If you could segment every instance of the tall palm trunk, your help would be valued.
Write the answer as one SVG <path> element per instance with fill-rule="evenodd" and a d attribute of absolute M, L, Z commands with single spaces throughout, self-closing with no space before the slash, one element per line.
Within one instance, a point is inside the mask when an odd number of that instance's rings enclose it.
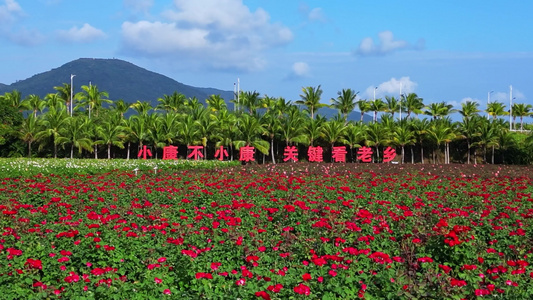
<path fill-rule="evenodd" d="M 470 157 L 471 147 L 470 142 L 467 138 L 467 164 L 470 164 Z"/>
<path fill-rule="evenodd" d="M 74 142 L 71 146 L 70 153 L 70 158 L 73 159 L 73 154 L 74 146 Z"/>
<path fill-rule="evenodd" d="M 270 148 L 271 152 L 272 162 L 274 164 L 276 164 L 274 153 L 274 137 L 271 137 L 271 150 Z"/>
<path fill-rule="evenodd" d="M 131 159 L 130 158 L 130 150 L 131 142 L 128 142 L 127 153 L 127 160 Z"/>
<path fill-rule="evenodd" d="M 111 157 L 111 142 L 110 144 L 109 142 L 107 151 L 108 153 L 108 159 L 112 158 Z"/>
<path fill-rule="evenodd" d="M 420 146 L 421 154 L 421 163 L 424 164 L 424 151 L 422 143 L 422 141 Z"/>

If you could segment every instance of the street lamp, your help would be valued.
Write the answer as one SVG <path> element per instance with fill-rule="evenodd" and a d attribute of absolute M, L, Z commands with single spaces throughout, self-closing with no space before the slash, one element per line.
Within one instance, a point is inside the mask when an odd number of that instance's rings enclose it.
<path fill-rule="evenodd" d="M 495 91 L 492 91 L 488 92 L 487 107 L 487 118 L 488 120 L 490 116 L 489 112 L 489 109 L 490 95 Z"/>
<path fill-rule="evenodd" d="M 70 114 L 72 117 L 73 113 L 73 79 L 76 75 L 71 74 L 70 80 L 71 78 L 71 82 L 70 89 L 71 87 L 70 96 Z"/>
<path fill-rule="evenodd" d="M 400 109 L 399 112 L 399 119 L 401 122 L 402 118 L 402 105 L 401 107 L 402 103 L 402 84 L 400 81 L 400 94 L 399 105 Z"/>
<path fill-rule="evenodd" d="M 512 102 L 513 98 L 512 93 L 512 85 L 510 85 L 510 105 L 509 116 L 510 130 L 512 130 Z"/>
<path fill-rule="evenodd" d="M 376 91 L 378 87 L 375 87 L 373 94 L 373 98 L 374 102 L 376 98 L 376 95 L 375 97 Z"/>

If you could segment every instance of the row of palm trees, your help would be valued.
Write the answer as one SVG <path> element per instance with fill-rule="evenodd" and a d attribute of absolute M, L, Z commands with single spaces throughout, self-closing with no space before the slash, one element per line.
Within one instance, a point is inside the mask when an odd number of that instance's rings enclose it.
<path fill-rule="evenodd" d="M 70 96 L 70 84 L 64 84 L 43 99 L 34 94 L 23 99 L 18 91 L 14 91 L 0 96 L 0 101 L 27 113 L 19 129 L 14 127 L 13 134 L 26 144 L 29 157 L 34 155 L 34 144 L 38 145 L 39 155 L 46 155 L 46 149 L 53 148 L 53 158 L 61 151 L 71 158 L 75 156 L 87 156 L 92 152 L 97 159 L 99 151 L 107 152 L 107 159 L 122 154 L 129 159 L 132 151 L 147 145 L 152 146 L 156 156 L 167 145 L 203 145 L 204 157 L 221 146 L 227 147 L 231 156 L 243 146 L 252 146 L 261 153 L 264 162 L 267 158 L 274 163 L 279 159 L 285 146 L 300 146 L 301 156 L 305 158 L 305 146 L 324 146 L 327 152 L 337 145 L 346 145 L 349 150 L 349 160 L 354 161 L 354 150 L 364 145 L 374 148 L 374 161 L 380 161 L 380 154 L 383 147 L 392 146 L 401 154 L 399 161 L 444 163 L 457 162 L 510 162 L 513 157 L 505 157 L 505 153 L 523 153 L 525 144 L 533 142 L 533 138 L 525 133 L 511 131 L 508 121 L 498 117 L 508 115 L 503 103 L 491 102 L 486 111 L 491 118 L 481 117 L 479 106 L 476 102 L 465 102 L 459 111 L 444 102 L 425 105 L 422 98 L 411 92 L 400 99 L 393 97 L 371 100 L 357 99 L 357 93 L 350 89 L 343 89 L 329 106 L 338 110 L 338 115 L 328 120 L 316 113 L 320 108 L 328 105 L 322 103 L 322 87 L 303 87 L 300 99 L 293 103 L 282 98 L 275 98 L 248 91 L 240 92 L 231 109 L 227 107 L 226 101 L 217 95 L 209 96 L 205 105 L 196 98 L 188 98 L 177 92 L 161 97 L 155 107 L 145 100 L 129 104 L 121 100 L 110 101 L 106 92 L 99 91 L 96 85 L 82 86 L 82 92 Z M 520 117 L 520 129 L 529 127 L 522 122 L 524 117 L 531 115 L 532 105 L 513 104 L 513 121 Z M 348 121 L 348 114 L 356 109 L 362 113 L 359 121 Z M 462 115 L 462 122 L 451 121 L 450 114 L 458 112 Z M 363 115 L 373 111 L 373 122 L 363 123 Z M 70 99 L 75 99 L 77 106 L 72 106 Z M 528 162 L 529 158 L 524 158 L 520 162 Z M 403 115 L 399 120 L 400 108 Z M 381 117 L 378 123 L 378 113 Z"/>

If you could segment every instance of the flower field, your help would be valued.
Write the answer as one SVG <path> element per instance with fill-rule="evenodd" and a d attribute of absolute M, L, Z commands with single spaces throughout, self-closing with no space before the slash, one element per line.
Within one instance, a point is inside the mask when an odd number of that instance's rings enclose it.
<path fill-rule="evenodd" d="M 531 299 L 533 295 L 533 206 L 531 169 L 524 167 L 457 165 L 311 164 L 296 163 L 282 165 L 230 167 L 220 169 L 175 170 L 163 167 L 156 174 L 148 168 L 135 175 L 131 170 L 116 170 L 92 175 L 56 174 L 14 176 L 0 180 L 1 237 L 0 242 L 0 289 L 3 299 L 149 299 L 159 298 L 196 299 L 200 298 L 255 299 L 472 299 L 478 297 L 493 299 Z"/>

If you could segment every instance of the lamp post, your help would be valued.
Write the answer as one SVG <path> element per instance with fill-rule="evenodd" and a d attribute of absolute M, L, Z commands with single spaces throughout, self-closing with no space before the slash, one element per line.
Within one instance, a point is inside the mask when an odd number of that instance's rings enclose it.
<path fill-rule="evenodd" d="M 70 116 L 74 115 L 73 114 L 73 78 L 77 75 L 71 74 L 71 78 L 70 76 L 71 81 L 70 88 L 71 88 L 70 95 Z"/>
<path fill-rule="evenodd" d="M 512 85 L 510 85 L 510 99 L 509 97 L 510 103 L 509 120 L 510 126 L 510 130 L 512 130 L 512 99 L 513 101 L 512 92 Z"/>
<path fill-rule="evenodd" d="M 376 91 L 378 87 L 375 87 L 374 91 L 373 92 L 373 101 L 377 100 L 376 99 Z"/>
<path fill-rule="evenodd" d="M 402 119 L 402 84 L 400 81 L 400 90 L 399 107 L 400 107 L 399 114 L 399 118 L 400 122 Z"/>
<path fill-rule="evenodd" d="M 490 95 L 495 91 L 490 91 L 489 93 L 488 91 L 487 106 L 487 119 L 489 119 L 490 118 L 489 109 Z"/>

